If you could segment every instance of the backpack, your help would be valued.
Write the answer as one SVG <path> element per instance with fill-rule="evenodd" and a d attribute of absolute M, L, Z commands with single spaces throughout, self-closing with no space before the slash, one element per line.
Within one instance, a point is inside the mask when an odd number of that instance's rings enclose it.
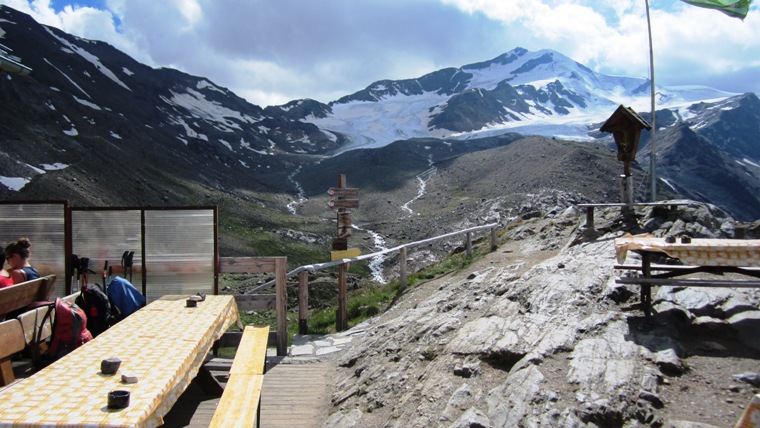
<path fill-rule="evenodd" d="M 41 356 L 41 365 L 46 365 L 62 357 L 92 339 L 92 335 L 87 328 L 87 318 L 83 310 L 74 303 L 66 301 L 61 298 L 57 298 L 54 302 L 48 304 L 48 309 L 43 318 L 38 335 L 40 337 L 46 321 L 54 315 L 51 337 L 48 349 Z"/>
<path fill-rule="evenodd" d="M 88 321 L 88 329 L 91 333 L 93 337 L 96 337 L 107 329 L 111 324 L 111 305 L 108 297 L 98 284 L 88 284 L 84 281 L 80 293 L 76 298 L 75 302 L 84 312 Z"/>
<path fill-rule="evenodd" d="M 146 301 L 145 297 L 126 279 L 116 276 L 108 283 L 107 291 L 107 295 L 113 305 L 114 312 L 119 313 L 115 318 L 115 322 L 125 318 L 145 305 Z"/>

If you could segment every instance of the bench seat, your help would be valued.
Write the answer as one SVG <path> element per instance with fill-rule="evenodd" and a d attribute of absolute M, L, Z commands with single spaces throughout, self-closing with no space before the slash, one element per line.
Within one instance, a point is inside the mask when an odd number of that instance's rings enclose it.
<path fill-rule="evenodd" d="M 260 422 L 260 400 L 266 366 L 266 355 L 269 333 L 269 326 L 261 327 L 246 326 L 232 364 L 229 377 L 209 427 L 220 428 L 235 427 L 246 428 L 258 426 Z"/>
<path fill-rule="evenodd" d="M 0 319 L 10 312 L 25 308 L 30 304 L 36 301 L 42 301 L 47 300 L 51 292 L 56 279 L 56 275 L 48 275 L 40 278 L 24 282 L 7 287 L 0 288 Z"/>

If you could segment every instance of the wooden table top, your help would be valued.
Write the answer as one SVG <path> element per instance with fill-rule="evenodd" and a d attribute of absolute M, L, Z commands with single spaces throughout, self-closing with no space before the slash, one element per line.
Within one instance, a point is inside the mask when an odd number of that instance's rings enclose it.
<path fill-rule="evenodd" d="M 155 427 L 163 424 L 163 418 L 196 375 L 213 343 L 234 323 L 239 323 L 239 314 L 233 297 L 209 295 L 193 309 L 185 306 L 186 296 L 166 296 L 151 303 L 76 350 L 30 377 L 19 381 L 0 391 L 0 427 Z M 108 409 L 107 393 L 114 390 L 128 390 L 131 394 L 129 407 L 119 410 Z M 123 361 L 116 375 L 105 375 L 100 372 L 101 359 L 117 357 Z M 121 375 L 126 373 L 138 376 L 138 382 L 133 384 L 121 383 Z"/>
<path fill-rule="evenodd" d="M 720 266 L 753 267 L 760 266 L 760 240 L 692 238 L 690 243 L 681 242 L 680 238 L 672 243 L 666 242 L 665 238 L 660 238 L 649 235 L 628 235 L 615 239 L 614 243 L 618 263 L 624 264 L 628 251 L 643 251 L 664 253 L 670 257 L 681 260 L 684 264 L 699 266 Z"/>

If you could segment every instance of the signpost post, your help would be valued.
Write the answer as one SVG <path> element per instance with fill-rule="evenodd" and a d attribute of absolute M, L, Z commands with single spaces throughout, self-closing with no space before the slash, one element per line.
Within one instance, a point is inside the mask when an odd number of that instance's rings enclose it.
<path fill-rule="evenodd" d="M 346 175 L 341 173 L 338 177 L 338 186 L 329 188 L 327 193 L 331 198 L 328 203 L 328 207 L 337 211 L 336 236 L 332 242 L 331 260 L 333 261 L 360 256 L 361 252 L 358 248 L 348 248 L 348 239 L 352 234 L 352 227 L 350 209 L 359 207 L 358 192 L 358 188 L 347 188 L 346 183 Z M 347 310 L 347 279 L 348 263 L 338 265 L 338 286 L 339 292 L 336 322 L 336 331 L 344 331 L 348 329 Z"/>

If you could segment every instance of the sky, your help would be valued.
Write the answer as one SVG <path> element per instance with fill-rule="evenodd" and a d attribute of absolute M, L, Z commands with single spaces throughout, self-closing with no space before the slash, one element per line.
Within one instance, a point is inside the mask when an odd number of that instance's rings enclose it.
<path fill-rule="evenodd" d="M 104 41 L 148 66 L 173 68 L 208 79 L 259 106 L 278 105 L 297 99 L 309 98 L 326 103 L 363 89 L 378 80 L 415 78 L 446 67 L 457 67 L 488 60 L 518 47 L 530 50 L 552 49 L 604 74 L 648 78 L 650 74 L 646 0 L 2 0 L 0 3 L 29 14 L 39 22 L 83 38 Z M 754 1 L 745 20 L 730 17 L 718 11 L 692 6 L 677 0 L 649 0 L 656 85 L 705 85 L 729 92 L 760 92 L 760 2 Z"/>

